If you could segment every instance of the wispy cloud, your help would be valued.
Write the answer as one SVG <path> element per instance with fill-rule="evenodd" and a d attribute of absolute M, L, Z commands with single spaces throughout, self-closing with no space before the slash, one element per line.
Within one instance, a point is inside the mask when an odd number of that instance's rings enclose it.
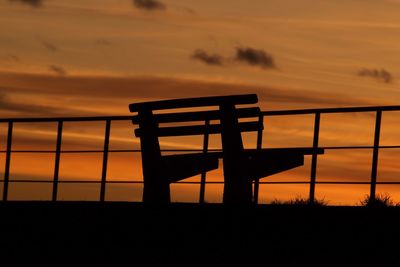
<path fill-rule="evenodd" d="M 217 54 L 210 54 L 204 50 L 200 49 L 196 49 L 191 56 L 192 59 L 200 61 L 208 65 L 221 66 L 223 65 L 223 57 Z"/>
<path fill-rule="evenodd" d="M 43 0 L 9 0 L 9 2 L 15 2 L 28 5 L 35 8 L 41 7 L 43 3 Z"/>
<path fill-rule="evenodd" d="M 97 39 L 96 41 L 95 39 L 95 44 L 101 46 L 110 46 L 112 44 L 109 40 L 105 39 Z"/>
<path fill-rule="evenodd" d="M 236 48 L 236 54 L 234 59 L 238 62 L 243 63 L 245 63 L 253 66 L 257 66 L 263 68 L 276 68 L 276 67 L 273 56 L 261 49 L 256 49 L 248 47 L 240 47 Z"/>
<path fill-rule="evenodd" d="M 140 9 L 149 10 L 147 11 L 158 10 L 164 10 L 166 9 L 166 5 L 156 0 L 133 0 L 133 2 L 134 6 Z"/>
<path fill-rule="evenodd" d="M 180 9 L 189 14 L 195 15 L 196 13 L 196 11 L 195 10 L 188 7 L 183 7 Z"/>
<path fill-rule="evenodd" d="M 263 68 L 263 69 L 272 68 L 276 68 L 275 62 L 273 56 L 261 49 L 256 49 L 248 47 L 237 47 L 234 56 L 227 58 L 215 53 L 210 53 L 202 49 L 198 49 L 193 52 L 191 56 L 192 59 L 200 61 L 208 65 L 215 66 L 221 66 L 235 62 Z"/>
<path fill-rule="evenodd" d="M 12 54 L 7 54 L 9 55 L 1 56 L 0 55 L 0 60 L 3 60 L 7 62 L 20 62 L 20 58 L 16 55 Z"/>
<path fill-rule="evenodd" d="M 358 73 L 359 76 L 370 77 L 374 78 L 379 81 L 382 81 L 386 83 L 391 83 L 393 79 L 393 77 L 391 73 L 384 69 L 383 68 L 379 70 L 380 69 L 369 69 L 363 68 L 365 69 L 361 69 Z"/>
<path fill-rule="evenodd" d="M 371 100 L 358 97 L 350 97 L 334 93 L 308 91 L 306 90 L 298 91 L 289 89 L 233 83 L 215 82 L 185 79 L 144 76 L 120 78 L 110 77 L 81 77 L 45 75 L 13 75 L 0 73 L 0 77 L 3 82 L 0 91 L 12 94 L 26 95 L 31 94 L 38 96 L 56 96 L 62 99 L 66 97 L 81 98 L 86 108 L 93 104 L 93 111 L 99 106 L 99 111 L 103 111 L 107 106 L 110 111 L 125 114 L 127 110 L 127 104 L 131 102 L 146 100 L 217 95 L 223 95 L 249 93 L 256 93 L 261 101 L 270 107 L 316 107 L 362 105 L 372 105 L 376 103 Z M 24 87 L 20 86 L 21 82 L 30 86 Z M 14 83 L 17 79 L 20 83 Z"/>
<path fill-rule="evenodd" d="M 53 52 L 57 52 L 59 50 L 57 46 L 52 43 L 51 43 L 47 41 L 42 40 L 41 42 L 42 46 L 48 50 L 49 51 Z"/>
<path fill-rule="evenodd" d="M 2 114 L 12 114 L 18 116 L 30 116 L 28 117 L 35 116 L 59 116 L 73 114 L 74 112 L 73 110 L 67 107 L 57 107 L 46 105 L 29 103 L 16 101 L 11 97 L 7 94 L 3 93 L 0 96 L 0 110 Z"/>
<path fill-rule="evenodd" d="M 65 69 L 63 67 L 55 65 L 50 65 L 49 68 L 49 70 L 61 76 L 65 76 L 67 73 Z"/>
<path fill-rule="evenodd" d="M 4 93 L 0 93 L 0 109 L 6 101 L 6 94 Z"/>

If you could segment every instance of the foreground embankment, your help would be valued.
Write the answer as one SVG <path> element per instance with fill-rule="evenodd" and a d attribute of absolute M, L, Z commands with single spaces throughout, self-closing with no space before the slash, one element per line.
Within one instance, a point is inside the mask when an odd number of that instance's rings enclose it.
<path fill-rule="evenodd" d="M 189 204 L 174 204 L 168 207 L 151 207 L 133 203 L 65 202 L 9 202 L 0 204 L 0 266 L 108 266 L 112 267 L 125 266 L 372 266 L 400 266 L 400 208 L 330 207 L 288 206 L 283 205 L 271 206 L 260 206 L 246 209 L 232 208 L 209 204 L 204 206 Z"/>

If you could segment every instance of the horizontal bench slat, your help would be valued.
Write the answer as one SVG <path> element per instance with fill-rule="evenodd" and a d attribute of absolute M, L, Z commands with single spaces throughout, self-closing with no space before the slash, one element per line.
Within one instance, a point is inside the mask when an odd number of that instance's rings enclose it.
<path fill-rule="evenodd" d="M 215 124 L 208 127 L 202 125 L 188 126 L 166 127 L 158 128 L 156 132 L 157 136 L 161 137 L 174 136 L 199 135 L 203 135 L 208 132 L 210 134 L 214 134 L 221 133 L 221 124 Z M 239 128 L 241 132 L 257 131 L 264 126 L 257 121 L 255 122 L 245 122 L 239 123 Z M 135 134 L 137 137 L 141 136 L 142 131 L 140 128 L 135 130 Z"/>
<path fill-rule="evenodd" d="M 324 149 L 322 148 L 313 148 L 305 147 L 307 148 L 301 147 L 297 147 L 299 148 L 266 148 L 258 150 L 259 149 L 246 149 L 244 153 L 248 156 L 250 156 L 261 153 L 261 154 L 265 153 L 266 154 L 273 155 L 277 155 L 277 156 L 286 154 L 291 153 L 296 153 L 305 155 L 320 154 L 324 154 Z"/>
<path fill-rule="evenodd" d="M 218 120 L 220 119 L 220 110 L 212 110 L 208 111 L 202 111 L 184 112 L 176 113 L 156 114 L 153 116 L 154 120 L 158 123 L 183 122 L 192 121 Z M 236 109 L 238 118 L 249 118 L 259 116 L 261 112 L 259 107 L 255 107 L 251 108 L 242 108 Z M 133 117 L 132 121 L 135 125 L 139 123 L 140 117 L 136 115 Z"/>
<path fill-rule="evenodd" d="M 129 108 L 131 112 L 136 112 L 147 109 L 152 110 L 172 109 L 177 108 L 204 107 L 202 106 L 218 106 L 225 103 L 238 104 L 254 104 L 258 102 L 257 94 L 246 94 L 242 95 L 217 96 L 207 97 L 188 98 L 168 100 L 156 101 L 129 104 Z"/>
<path fill-rule="evenodd" d="M 259 155 L 263 155 L 273 157 L 280 157 L 286 155 L 292 154 L 299 155 L 311 155 L 315 153 L 316 154 L 324 154 L 324 149 L 322 148 L 316 148 L 318 149 L 310 148 L 304 148 L 300 147 L 298 148 L 264 148 L 259 150 L 257 149 L 245 149 L 243 153 L 247 158 L 253 157 Z M 217 151 L 219 152 L 209 152 L 206 154 L 212 154 L 220 158 L 224 157 L 223 156 L 223 152 L 221 151 Z"/>

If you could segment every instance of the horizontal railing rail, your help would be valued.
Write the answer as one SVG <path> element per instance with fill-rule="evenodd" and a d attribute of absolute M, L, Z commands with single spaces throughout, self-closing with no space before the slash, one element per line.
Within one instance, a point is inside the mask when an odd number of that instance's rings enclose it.
<path fill-rule="evenodd" d="M 361 184 L 361 185 L 366 184 L 370 184 L 370 182 L 368 181 L 316 181 L 315 184 L 352 184 L 356 185 Z M 259 184 L 309 184 L 309 181 L 260 181 Z M 20 180 L 17 179 L 12 181 L 14 183 L 53 183 L 53 180 L 32 180 L 28 179 Z M 102 181 L 80 180 L 65 180 L 63 181 L 58 181 L 58 183 L 83 183 L 100 184 Z M 106 181 L 106 184 L 143 184 L 143 181 Z M 172 182 L 175 184 L 202 184 L 198 181 L 179 181 L 177 182 Z M 389 181 L 385 182 L 378 182 L 375 184 L 390 185 L 395 185 L 400 184 L 400 182 L 394 182 Z M 224 181 L 207 181 L 206 184 L 224 184 Z M 0 180 L 0 182 L 4 182 L 4 180 Z"/>
<path fill-rule="evenodd" d="M 53 184 L 52 197 L 52 201 L 57 201 L 58 189 L 58 184 L 100 184 L 100 192 L 99 201 L 105 201 L 106 184 L 142 184 L 143 180 L 111 180 L 107 179 L 107 173 L 109 153 L 140 153 L 141 149 L 109 149 L 111 126 L 113 121 L 131 121 L 134 116 L 90 116 L 92 117 L 22 118 L 0 118 L 0 123 L 8 124 L 7 135 L 6 149 L 0 150 L 0 154 L 5 154 L 4 178 L 0 180 L 3 184 L 3 201 L 8 201 L 9 183 L 40 183 Z M 371 200 L 376 199 L 376 185 L 400 185 L 400 181 L 377 181 L 378 171 L 378 158 L 380 149 L 399 149 L 400 145 L 380 145 L 380 137 L 382 116 L 382 112 L 400 111 L 400 106 L 373 106 L 369 107 L 354 107 L 332 108 L 289 110 L 262 111 L 258 119 L 263 121 L 265 117 L 276 116 L 307 115 L 314 115 L 313 148 L 316 152 L 319 149 L 332 150 L 350 150 L 357 149 L 372 150 L 371 172 L 370 181 L 317 181 L 318 153 L 314 153 L 311 157 L 311 165 L 310 180 L 304 181 L 262 181 L 256 180 L 254 183 L 254 203 L 258 203 L 259 187 L 260 184 L 309 184 L 309 200 L 312 204 L 315 200 L 315 185 L 320 184 L 359 185 L 370 185 L 370 191 L 369 195 Z M 321 115 L 325 114 L 340 113 L 356 113 L 359 112 L 375 112 L 374 144 L 370 145 L 346 146 L 320 146 L 319 142 Z M 61 149 L 63 137 L 63 127 L 65 122 L 104 122 L 105 126 L 104 131 L 104 145 L 103 149 L 84 150 L 68 149 L 65 150 Z M 13 133 L 14 125 L 21 123 L 57 123 L 56 144 L 55 149 L 38 150 L 32 149 L 12 149 Z M 102 168 L 100 180 L 59 180 L 60 160 L 61 154 L 75 154 L 78 153 L 103 153 Z M 55 154 L 54 171 L 53 179 L 49 180 L 39 179 L 14 179 L 10 180 L 11 174 L 10 170 L 11 162 L 11 155 L 15 153 Z M 202 173 L 200 181 L 180 181 L 175 184 L 196 184 L 200 185 L 199 203 L 204 203 L 205 188 L 207 184 L 223 184 L 223 181 L 206 181 L 206 173 Z M 204 133 L 203 149 L 163 149 L 163 152 L 221 152 L 221 149 L 213 149 L 208 147 L 208 138 L 209 133 Z M 263 141 L 263 130 L 259 129 L 257 136 L 257 149 L 261 149 Z M 206 119 L 205 124 L 210 126 L 210 121 Z"/>
<path fill-rule="evenodd" d="M 298 115 L 324 113 L 324 114 L 335 113 L 354 113 L 361 112 L 394 111 L 400 111 L 400 106 L 395 105 L 397 106 L 381 106 L 359 107 L 352 107 L 330 108 L 308 109 L 287 110 L 267 111 L 261 111 L 262 115 L 266 116 L 287 115 Z"/>
<path fill-rule="evenodd" d="M 331 150 L 338 150 L 359 149 L 373 149 L 375 146 L 319 146 L 318 149 Z M 12 153 L 55 153 L 57 150 L 11 150 Z M 103 153 L 103 150 L 63 150 L 59 153 Z M 202 149 L 163 149 L 162 152 L 202 152 Z M 139 149 L 110 149 L 109 152 L 118 153 L 137 153 L 142 151 Z M 378 146 L 379 149 L 389 149 L 400 148 L 400 145 L 393 145 L 389 146 Z M 310 147 L 275 147 L 281 149 L 289 149 L 293 148 L 306 149 Z M 209 149 L 208 152 L 222 152 L 222 149 Z M 6 153 L 6 150 L 0 150 L 0 153 Z"/>
<path fill-rule="evenodd" d="M 61 121 L 66 122 L 88 122 L 112 120 L 113 121 L 125 121 L 132 120 L 133 116 L 98 116 L 96 117 L 49 117 L 27 118 L 0 118 L 0 123 L 6 123 L 10 122 L 21 123 L 36 123 L 43 122 L 41 123 L 50 122 L 57 122 Z"/>

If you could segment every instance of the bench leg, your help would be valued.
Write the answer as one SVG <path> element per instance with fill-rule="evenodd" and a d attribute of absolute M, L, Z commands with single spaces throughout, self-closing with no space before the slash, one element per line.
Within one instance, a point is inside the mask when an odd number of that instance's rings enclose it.
<path fill-rule="evenodd" d="M 243 146 L 241 134 L 239 127 L 238 119 L 237 119 L 235 106 L 231 104 L 225 104 L 220 106 L 221 116 L 221 137 L 223 152 L 224 187 L 223 203 L 229 205 L 252 205 L 252 181 L 245 172 L 246 159 Z"/>
<path fill-rule="evenodd" d="M 144 184 L 143 193 L 143 202 L 149 204 L 166 204 L 170 203 L 170 197 L 169 178 L 167 175 L 162 161 L 160 147 L 156 133 L 157 129 L 157 124 L 154 122 L 152 112 L 147 110 L 145 111 L 140 111 L 139 116 L 140 120 L 139 125 L 142 130 L 143 128 L 143 133 L 140 138 L 141 147 L 142 163 Z"/>

